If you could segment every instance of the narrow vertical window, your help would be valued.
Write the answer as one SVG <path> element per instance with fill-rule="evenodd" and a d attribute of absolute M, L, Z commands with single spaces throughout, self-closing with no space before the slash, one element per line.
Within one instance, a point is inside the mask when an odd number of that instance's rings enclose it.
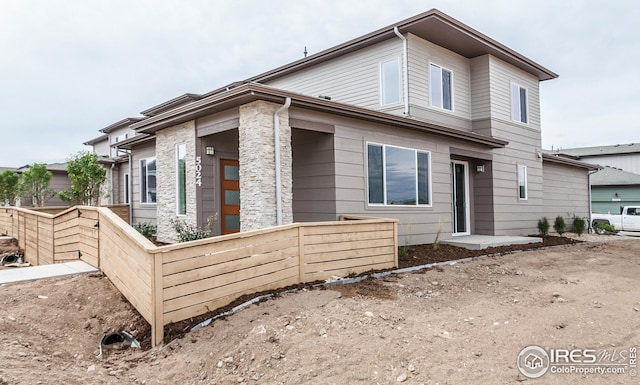
<path fill-rule="evenodd" d="M 515 83 L 511 83 L 511 104 L 512 120 L 523 123 L 528 123 L 527 107 L 528 103 L 527 96 L 527 89 Z"/>
<path fill-rule="evenodd" d="M 186 168 L 186 144 L 177 144 L 176 147 L 176 205 L 177 215 L 186 215 Z"/>
<path fill-rule="evenodd" d="M 399 59 L 395 59 L 380 63 L 381 99 L 381 105 L 387 105 L 401 102 L 400 101 L 401 89 L 400 78 L 400 68 Z"/>
<path fill-rule="evenodd" d="M 124 176 L 124 201 L 125 204 L 129 204 L 130 203 L 129 199 L 130 195 L 130 184 L 129 175 L 127 172 Z"/>
<path fill-rule="evenodd" d="M 517 172 L 518 184 L 518 189 L 519 199 L 522 200 L 527 200 L 528 198 L 527 187 L 527 167 L 524 165 L 518 165 L 517 168 L 518 174 Z"/>
<path fill-rule="evenodd" d="M 434 64 L 430 64 L 430 98 L 432 106 L 452 111 L 453 110 L 452 93 L 452 72 L 439 66 Z"/>
<path fill-rule="evenodd" d="M 149 158 L 140 160 L 140 203 L 156 203 L 156 158 Z"/>

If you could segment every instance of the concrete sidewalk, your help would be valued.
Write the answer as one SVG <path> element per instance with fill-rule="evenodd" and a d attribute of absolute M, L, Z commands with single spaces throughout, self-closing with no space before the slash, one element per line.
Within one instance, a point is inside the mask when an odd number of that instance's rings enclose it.
<path fill-rule="evenodd" d="M 73 262 L 61 263 L 46 265 L 27 267 L 19 267 L 0 270 L 0 284 L 49 278 L 53 278 L 93 272 L 97 272 L 100 270 L 83 261 L 75 261 Z"/>

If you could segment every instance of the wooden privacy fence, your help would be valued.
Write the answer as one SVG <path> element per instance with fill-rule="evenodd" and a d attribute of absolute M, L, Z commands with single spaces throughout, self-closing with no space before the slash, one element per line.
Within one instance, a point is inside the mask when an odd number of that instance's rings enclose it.
<path fill-rule="evenodd" d="M 151 325 L 153 346 L 162 342 L 165 325 L 194 317 L 227 305 L 242 295 L 285 287 L 291 285 L 397 266 L 397 220 L 362 217 L 342 217 L 342 221 L 298 223 L 265 229 L 209 238 L 185 243 L 156 247 L 109 209 L 100 207 L 75 207 L 56 215 L 37 213 L 18 208 L 0 208 L 0 233 L 17 237 L 25 251 L 25 259 L 33 264 L 52 263 L 78 258 L 100 268 Z"/>

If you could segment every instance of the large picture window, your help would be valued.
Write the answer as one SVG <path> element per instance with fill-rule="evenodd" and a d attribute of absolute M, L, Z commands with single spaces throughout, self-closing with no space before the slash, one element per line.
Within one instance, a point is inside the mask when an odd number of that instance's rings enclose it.
<path fill-rule="evenodd" d="M 527 97 L 527 89 L 515 83 L 511 83 L 511 102 L 512 120 L 523 123 L 528 123 L 527 106 L 528 102 Z"/>
<path fill-rule="evenodd" d="M 368 191 L 368 201 L 370 205 L 405 205 L 410 206 L 431 204 L 430 183 L 430 153 L 406 148 L 374 144 L 367 144 Z"/>
<path fill-rule="evenodd" d="M 401 101 L 401 96 L 400 69 L 399 58 L 380 63 L 381 99 L 381 105 L 386 105 L 398 103 Z"/>
<path fill-rule="evenodd" d="M 518 189 L 519 199 L 522 200 L 527 200 L 528 198 L 527 187 L 527 167 L 524 165 L 519 165 L 517 166 L 518 182 Z"/>
<path fill-rule="evenodd" d="M 186 144 L 177 144 L 176 147 L 176 211 L 177 215 L 186 215 L 186 168 Z"/>
<path fill-rule="evenodd" d="M 155 157 L 140 160 L 140 203 L 156 203 L 156 161 Z"/>
<path fill-rule="evenodd" d="M 431 105 L 440 108 L 451 111 L 453 110 L 452 89 L 452 72 L 439 66 L 434 64 L 430 64 L 430 83 L 431 81 L 430 93 Z"/>

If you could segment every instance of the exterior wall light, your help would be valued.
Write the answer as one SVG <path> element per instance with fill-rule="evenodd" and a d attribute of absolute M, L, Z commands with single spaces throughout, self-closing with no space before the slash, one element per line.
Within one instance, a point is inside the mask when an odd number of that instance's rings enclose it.
<path fill-rule="evenodd" d="M 215 150 L 214 146 L 205 146 L 205 154 L 207 155 L 211 155 L 211 156 L 215 155 Z"/>
<path fill-rule="evenodd" d="M 476 168 L 476 172 L 481 173 L 483 173 L 485 170 L 484 165 L 477 165 Z"/>

